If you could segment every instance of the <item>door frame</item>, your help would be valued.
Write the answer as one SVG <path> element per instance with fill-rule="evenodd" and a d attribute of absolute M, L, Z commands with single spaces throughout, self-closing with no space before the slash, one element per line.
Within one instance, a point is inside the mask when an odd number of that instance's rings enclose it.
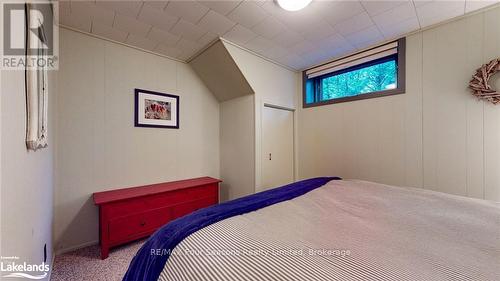
<path fill-rule="evenodd" d="M 293 172 L 293 181 L 297 181 L 297 161 L 296 156 L 297 144 L 296 140 L 297 136 L 297 122 L 296 109 L 291 107 L 284 106 L 276 103 L 270 102 L 262 101 L 259 107 L 259 135 L 259 148 L 257 152 L 259 166 L 258 169 L 258 176 L 256 172 L 257 177 L 255 189 L 256 192 L 262 191 L 261 187 L 262 179 L 261 181 L 263 167 L 262 162 L 262 152 L 263 136 L 262 132 L 263 124 L 263 120 L 262 115 L 265 107 L 279 110 L 283 110 L 291 112 L 292 114 L 293 127 L 292 144 L 293 149 L 292 154 L 293 164 L 292 162 Z"/>

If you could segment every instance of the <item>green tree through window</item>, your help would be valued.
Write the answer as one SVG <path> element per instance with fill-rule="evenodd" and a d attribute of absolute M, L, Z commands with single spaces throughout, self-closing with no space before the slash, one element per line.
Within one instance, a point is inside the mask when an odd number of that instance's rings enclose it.
<path fill-rule="evenodd" d="M 405 83 L 406 79 L 405 74 L 405 51 L 406 49 L 405 38 L 401 38 L 396 41 L 385 44 L 319 65 L 303 71 L 303 107 L 305 108 L 381 97 L 396 95 L 405 93 Z"/>
<path fill-rule="evenodd" d="M 397 88 L 397 67 L 395 59 L 384 62 L 335 75 L 327 77 L 321 79 L 320 84 L 321 89 L 320 96 L 320 100 L 328 100 L 359 95 L 369 93 L 393 89 Z"/>

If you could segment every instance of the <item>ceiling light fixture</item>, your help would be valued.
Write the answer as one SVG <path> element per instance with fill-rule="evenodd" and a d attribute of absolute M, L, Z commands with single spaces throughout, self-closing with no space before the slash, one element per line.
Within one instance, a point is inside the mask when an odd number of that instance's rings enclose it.
<path fill-rule="evenodd" d="M 279 6 L 285 10 L 290 11 L 296 11 L 300 10 L 304 8 L 311 3 L 312 0 L 276 0 Z"/>

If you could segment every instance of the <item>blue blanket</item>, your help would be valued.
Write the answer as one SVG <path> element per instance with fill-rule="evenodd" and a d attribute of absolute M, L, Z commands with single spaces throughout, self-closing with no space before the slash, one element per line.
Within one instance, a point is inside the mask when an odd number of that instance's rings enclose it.
<path fill-rule="evenodd" d="M 183 217 L 177 219 L 167 224 L 154 233 L 142 247 L 133 259 L 123 279 L 125 281 L 156 281 L 163 269 L 172 250 L 184 239 L 191 234 L 209 225 L 228 218 L 257 210 L 277 203 L 295 198 L 324 185 L 331 180 L 338 180 L 341 178 L 335 177 L 321 177 L 301 181 L 280 187 L 226 202 L 199 210 Z"/>

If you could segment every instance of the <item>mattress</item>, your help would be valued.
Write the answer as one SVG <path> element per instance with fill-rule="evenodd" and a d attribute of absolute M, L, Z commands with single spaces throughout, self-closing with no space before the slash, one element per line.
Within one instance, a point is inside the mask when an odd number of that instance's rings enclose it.
<path fill-rule="evenodd" d="M 166 281 L 195 280 L 500 280 L 500 205 L 496 203 L 435 192 L 429 190 L 397 187 L 362 181 L 346 180 L 338 180 L 329 182 L 302 195 L 242 214 L 229 217 L 203 227 L 187 236 L 173 248 L 157 279 Z"/>

